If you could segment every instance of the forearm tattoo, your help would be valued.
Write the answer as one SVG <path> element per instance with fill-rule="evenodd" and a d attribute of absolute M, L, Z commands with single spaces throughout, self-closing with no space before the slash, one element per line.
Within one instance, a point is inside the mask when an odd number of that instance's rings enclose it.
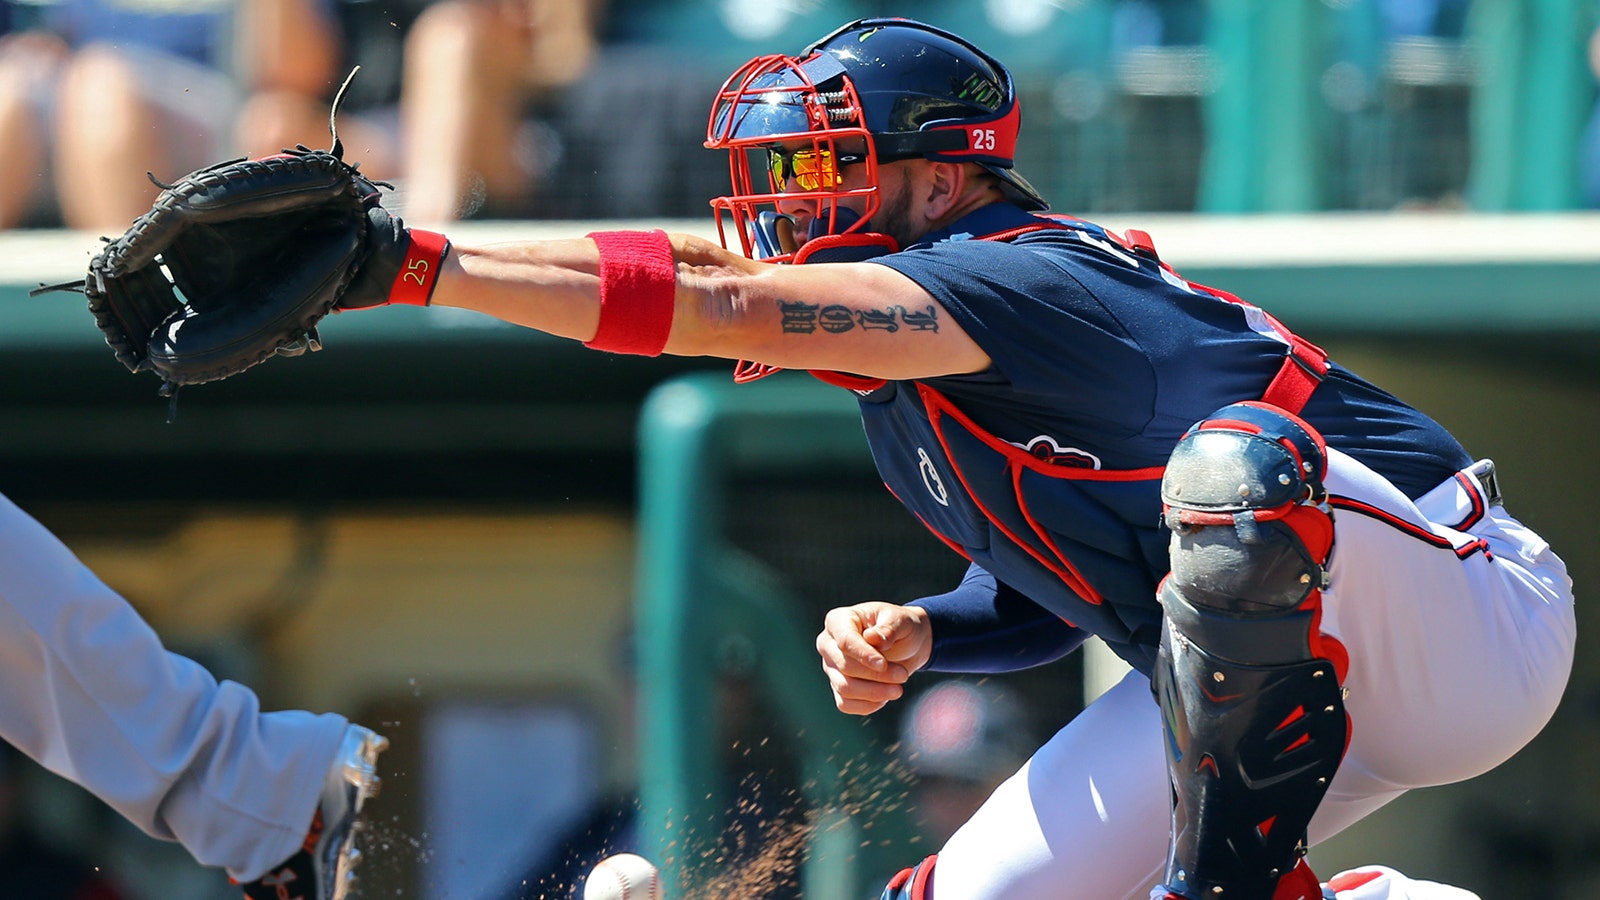
<path fill-rule="evenodd" d="M 822 305 L 779 300 L 782 331 L 787 334 L 810 334 L 819 330 L 834 334 L 845 333 L 857 328 L 895 333 L 901 330 L 935 332 L 939 330 L 935 306 L 930 305 L 919 311 L 909 310 L 902 306 L 896 305 L 881 309 L 854 310 L 839 304 Z"/>

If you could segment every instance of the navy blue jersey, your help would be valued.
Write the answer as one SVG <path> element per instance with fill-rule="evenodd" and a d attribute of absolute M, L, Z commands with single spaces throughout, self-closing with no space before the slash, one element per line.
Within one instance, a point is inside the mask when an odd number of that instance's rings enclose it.
<path fill-rule="evenodd" d="M 1284 332 L 1262 311 L 1189 284 L 1095 225 L 1072 221 L 999 240 L 976 239 L 1041 222 L 1019 208 L 997 203 L 902 252 L 873 260 L 908 276 L 930 293 L 993 361 L 984 373 L 886 384 L 860 398 L 864 423 L 880 472 L 893 491 L 928 527 L 984 570 L 1071 624 L 1100 636 L 1130 663 L 1148 672 L 1159 635 L 1160 614 L 1155 587 L 1168 568 L 1158 489 L 1161 469 L 1185 429 L 1228 403 L 1261 399 L 1287 358 Z M 1415 499 L 1471 462 L 1463 448 L 1437 423 L 1334 363 L 1299 413 L 1337 447 L 1382 474 Z"/>

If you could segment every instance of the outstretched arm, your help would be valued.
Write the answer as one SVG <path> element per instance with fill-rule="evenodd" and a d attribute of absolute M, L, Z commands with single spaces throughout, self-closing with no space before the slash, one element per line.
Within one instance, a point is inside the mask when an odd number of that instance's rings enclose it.
<path fill-rule="evenodd" d="M 843 371 L 873 377 L 904 379 L 981 371 L 990 364 L 986 355 L 925 290 L 899 272 L 870 262 L 784 266 L 751 261 L 700 237 L 668 235 L 660 252 L 670 252 L 670 283 L 657 285 L 670 300 L 669 327 L 661 352 L 685 356 L 711 356 L 759 361 L 787 368 Z M 594 341 L 602 323 L 602 252 L 594 239 L 504 243 L 451 249 L 432 297 L 432 304 L 476 310 L 503 320 L 583 342 Z M 605 315 L 640 316 L 638 281 L 608 300 Z M 640 260 L 613 256 L 606 261 L 609 272 L 636 266 Z"/>

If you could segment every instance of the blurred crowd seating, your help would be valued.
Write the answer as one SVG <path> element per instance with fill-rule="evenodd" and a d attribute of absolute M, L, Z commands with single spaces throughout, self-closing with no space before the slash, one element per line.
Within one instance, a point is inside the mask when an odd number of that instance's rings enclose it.
<path fill-rule="evenodd" d="M 1583 185 L 1600 180 L 1584 168 L 1582 125 L 1596 92 L 1583 49 L 1600 12 L 1590 0 L 1477 0 L 1497 10 L 1475 28 L 1471 0 L 941 0 L 506 0 L 296 0 L 329 23 L 338 45 L 289 113 L 261 119 L 262 54 L 241 49 L 270 39 L 258 16 L 226 46 L 190 55 L 234 80 L 240 111 L 231 149 L 250 155 L 279 142 L 328 145 L 322 113 L 350 65 L 363 66 L 340 120 L 346 146 L 371 174 L 397 182 L 399 209 L 421 219 L 702 217 L 708 198 L 726 187 L 726 160 L 701 148 L 709 96 L 734 67 L 757 54 L 795 51 L 855 16 L 903 14 L 959 32 L 1009 64 L 1017 80 L 1026 119 L 1017 166 L 1065 213 L 1519 207 L 1526 188 L 1494 190 L 1494 178 L 1474 169 L 1474 155 L 1490 153 L 1506 179 L 1534 179 L 1543 209 L 1584 205 Z M 279 0 L 0 0 L 0 92 L 0 116 L 4 116 L 6 42 L 74 7 L 126 8 L 120 15 L 192 22 L 203 13 L 249 23 L 250 7 L 290 8 Z M 1545 89 L 1526 90 L 1546 106 L 1537 138 L 1487 135 L 1501 117 L 1522 115 L 1506 66 L 1550 65 L 1541 56 L 1567 61 L 1557 77 L 1572 83 L 1557 110 Z M 0 143 L 0 166 L 32 173 L 35 195 L 63 161 L 12 128 Z M 1513 158 L 1516 139 L 1570 146 L 1559 171 Z M 22 224 L 58 225 L 64 208 L 35 198 Z M 1551 28 L 1537 23 L 1563 17 L 1571 38 L 1549 47 Z M 1484 35 L 1528 46 L 1484 50 Z M 1256 177 L 1278 177 L 1278 189 L 1245 186 Z M 176 157 L 161 175 L 181 175 L 187 159 Z M 1256 104 L 1250 92 L 1277 90 L 1277 100 Z M 1483 100 L 1492 85 L 1503 85 L 1498 101 Z M 104 26 L 91 38 L 117 43 Z M 1529 23 L 1504 36 L 1507 21 Z M 0 214 L 0 228 L 20 221 Z"/>

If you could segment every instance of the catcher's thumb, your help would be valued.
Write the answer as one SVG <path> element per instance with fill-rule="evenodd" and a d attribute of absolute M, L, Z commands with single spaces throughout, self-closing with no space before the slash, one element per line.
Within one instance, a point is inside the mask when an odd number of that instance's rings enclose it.
<path fill-rule="evenodd" d="M 904 620 L 889 620 L 876 623 L 866 630 L 863 636 L 870 644 L 888 656 L 891 650 L 915 638 L 915 633 L 911 623 Z"/>
<path fill-rule="evenodd" d="M 400 218 L 391 215 L 381 206 L 373 205 L 367 209 L 367 245 L 364 261 L 350 285 L 337 301 L 335 308 L 341 310 L 365 308 L 390 304 L 428 306 L 444 261 L 450 249 L 449 241 L 443 234 L 406 228 Z"/>

